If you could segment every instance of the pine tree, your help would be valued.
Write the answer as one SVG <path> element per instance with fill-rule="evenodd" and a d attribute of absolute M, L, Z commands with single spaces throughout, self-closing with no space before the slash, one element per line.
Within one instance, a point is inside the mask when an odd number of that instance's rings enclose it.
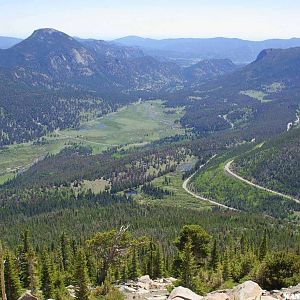
<path fill-rule="evenodd" d="M 55 281 L 53 271 L 53 267 L 50 261 L 50 258 L 47 252 L 44 252 L 43 255 L 42 265 L 41 278 L 41 287 L 43 294 L 45 298 L 54 298 L 55 296 L 55 287 L 54 285 Z"/>
<path fill-rule="evenodd" d="M 218 241 L 214 240 L 213 248 L 211 254 L 210 264 L 210 268 L 215 271 L 217 270 L 219 262 L 219 253 L 218 249 L 217 242 Z"/>
<path fill-rule="evenodd" d="M 180 277 L 181 284 L 185 287 L 194 290 L 196 287 L 196 282 L 195 278 L 196 274 L 196 261 L 193 253 L 192 242 L 190 238 L 189 237 L 184 247 L 182 254 L 182 259 Z"/>
<path fill-rule="evenodd" d="M 80 300 L 88 300 L 89 298 L 89 293 L 90 295 L 88 284 L 89 278 L 88 280 L 88 275 L 86 263 L 86 259 L 84 251 L 80 248 L 77 252 L 76 258 L 76 262 L 74 278 L 75 284 L 76 284 L 75 299 Z"/>
<path fill-rule="evenodd" d="M 62 261 L 63 267 L 65 271 L 68 271 L 69 269 L 70 264 L 71 260 L 71 247 L 69 241 L 66 236 L 65 233 L 63 233 L 60 240 L 61 247 L 61 251 Z"/>
<path fill-rule="evenodd" d="M 33 247 L 30 247 L 28 255 L 28 264 L 29 282 L 30 282 L 29 287 L 33 295 L 37 295 L 39 286 L 38 287 L 39 283 L 38 273 L 37 268 L 38 270 L 38 264 L 37 259 L 35 253 L 32 248 Z"/>
<path fill-rule="evenodd" d="M 20 277 L 21 283 L 24 289 L 25 288 L 29 288 L 30 286 L 30 275 L 29 270 L 30 272 L 29 259 L 29 254 L 31 250 L 31 246 L 29 240 L 29 231 L 26 230 L 23 234 L 22 236 L 22 240 L 23 244 L 22 243 L 20 254 L 19 252 L 19 257 L 18 262 L 19 260 Z"/>
<path fill-rule="evenodd" d="M 230 279 L 231 279 L 231 270 L 228 254 L 228 252 L 226 251 L 224 256 L 223 263 L 223 271 L 222 273 L 224 281 L 226 281 Z"/>
<path fill-rule="evenodd" d="M 156 278 L 161 278 L 163 275 L 163 258 L 160 249 L 159 245 L 157 245 L 156 248 L 154 260 L 154 268 L 153 277 Z"/>
<path fill-rule="evenodd" d="M 134 280 L 136 280 L 139 276 L 139 270 L 138 255 L 136 249 L 136 248 L 134 245 L 132 252 L 131 265 L 130 263 L 129 270 L 129 279 Z"/>
<path fill-rule="evenodd" d="M 265 257 L 267 253 L 267 247 L 268 249 L 267 242 L 267 231 L 265 228 L 264 233 L 263 239 L 260 245 L 259 252 L 259 257 L 260 261 L 264 260 Z"/>
<path fill-rule="evenodd" d="M 155 246 L 154 242 L 151 240 L 149 244 L 149 246 L 147 256 L 147 274 L 151 277 L 149 278 L 154 278 L 154 262 Z"/>
<path fill-rule="evenodd" d="M 0 276 L 1 290 L 2 300 L 7 300 L 6 295 L 5 277 L 4 270 L 4 256 L 2 244 L 0 241 Z"/>
<path fill-rule="evenodd" d="M 20 280 L 16 269 L 15 266 L 15 262 L 13 256 L 9 252 L 6 257 L 5 266 L 5 282 L 6 288 L 7 300 L 14 300 L 18 299 L 21 295 L 22 291 Z"/>

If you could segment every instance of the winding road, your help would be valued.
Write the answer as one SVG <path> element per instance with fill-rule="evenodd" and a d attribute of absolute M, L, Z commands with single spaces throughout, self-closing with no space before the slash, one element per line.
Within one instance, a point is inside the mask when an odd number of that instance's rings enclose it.
<path fill-rule="evenodd" d="M 214 155 L 204 164 L 200 166 L 198 170 L 196 171 L 189 177 L 183 182 L 182 187 L 186 192 L 196 198 L 210 203 L 216 206 L 235 211 L 240 211 L 236 209 L 225 205 L 217 202 L 213 200 L 200 196 L 193 192 L 188 189 L 188 185 L 190 181 L 194 176 L 195 174 L 199 172 L 199 170 L 209 163 L 212 159 L 216 157 L 216 155 Z"/>
<path fill-rule="evenodd" d="M 270 189 L 263 187 L 248 180 L 244 178 L 233 172 L 230 168 L 233 162 L 233 159 L 226 164 L 224 169 L 226 173 L 235 178 L 245 183 L 254 187 L 271 193 L 282 197 L 296 202 L 300 204 L 300 200 L 293 197 L 289 195 L 284 194 Z"/>

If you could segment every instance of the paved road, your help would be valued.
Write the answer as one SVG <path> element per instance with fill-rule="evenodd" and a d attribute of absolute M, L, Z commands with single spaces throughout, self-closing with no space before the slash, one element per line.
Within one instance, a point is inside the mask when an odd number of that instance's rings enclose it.
<path fill-rule="evenodd" d="M 296 202 L 300 204 L 300 200 L 293 197 L 289 195 L 284 194 L 270 189 L 263 187 L 252 182 L 244 178 L 233 172 L 230 168 L 230 167 L 233 162 L 233 159 L 226 164 L 224 169 L 226 173 L 241 181 L 242 181 L 247 184 L 257 188 L 271 193 L 285 198 Z"/>
<path fill-rule="evenodd" d="M 205 201 L 217 206 L 227 209 L 234 210 L 234 211 L 238 211 L 237 209 L 233 208 L 217 202 L 213 200 L 206 198 L 196 194 L 188 189 L 188 184 L 190 181 L 198 171 L 202 168 L 210 161 L 215 157 L 217 156 L 215 155 L 209 159 L 204 165 L 200 166 L 199 170 L 198 170 L 195 172 L 183 182 L 182 186 L 185 191 L 194 197 L 203 201 Z"/>

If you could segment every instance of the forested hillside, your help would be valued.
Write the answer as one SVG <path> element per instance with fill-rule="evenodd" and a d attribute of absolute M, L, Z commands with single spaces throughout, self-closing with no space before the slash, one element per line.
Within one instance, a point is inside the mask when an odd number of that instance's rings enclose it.
<path fill-rule="evenodd" d="M 194 128 L 196 132 L 205 133 L 209 133 L 214 131 L 242 129 L 251 132 L 254 138 L 261 135 L 265 138 L 275 135 L 286 130 L 289 123 L 293 123 L 297 118 L 296 114 L 299 108 L 299 76 L 300 48 L 293 48 L 284 50 L 272 49 L 262 51 L 254 62 L 229 74 L 205 84 L 199 82 L 198 86 L 191 91 L 190 89 L 182 90 L 180 94 L 171 96 L 174 102 L 173 105 L 178 105 L 177 99 L 187 107 L 185 115 L 182 119 L 182 124 Z"/>
<path fill-rule="evenodd" d="M 266 142 L 262 146 L 239 157 L 234 162 L 234 169 L 243 176 L 261 185 L 280 192 L 295 196 L 296 198 L 300 198 L 300 184 L 299 180 L 300 176 L 300 155 L 299 151 L 300 143 L 300 129 L 295 129 L 278 137 Z"/>

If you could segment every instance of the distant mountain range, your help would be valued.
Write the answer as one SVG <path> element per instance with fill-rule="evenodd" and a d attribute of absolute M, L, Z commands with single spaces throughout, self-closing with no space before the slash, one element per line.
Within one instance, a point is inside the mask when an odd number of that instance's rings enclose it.
<path fill-rule="evenodd" d="M 0 49 L 6 49 L 11 47 L 17 44 L 22 41 L 22 39 L 11 37 L 0 36 Z"/>
<path fill-rule="evenodd" d="M 133 47 L 138 47 L 144 51 L 145 53 L 156 57 L 167 58 L 172 58 L 176 60 L 181 59 L 229 59 L 236 63 L 248 63 L 256 59 L 257 56 L 262 50 L 270 48 L 283 48 L 283 49 L 300 46 L 300 38 L 284 39 L 273 39 L 262 41 L 252 41 L 233 38 L 190 38 L 168 39 L 157 40 L 155 39 L 143 38 L 136 36 L 129 36 L 115 40 L 114 41 L 115 43 Z"/>
<path fill-rule="evenodd" d="M 76 127 L 80 122 L 80 111 L 96 109 L 104 113 L 136 99 L 162 98 L 172 106 L 186 106 L 185 114 L 181 121 L 183 125 L 194 128 L 196 132 L 207 133 L 220 130 L 244 128 L 249 125 L 253 126 L 249 134 L 253 135 L 263 130 L 276 133 L 286 129 L 287 123 L 292 121 L 299 106 L 300 86 L 300 47 L 284 49 L 263 49 L 251 64 L 237 66 L 228 58 L 203 59 L 187 66 L 172 61 L 172 57 L 159 58 L 147 55 L 147 49 L 156 44 L 164 51 L 173 43 L 172 50 L 187 54 L 198 49 L 200 54 L 216 44 L 215 52 L 225 56 L 230 53 L 246 53 L 238 50 L 239 45 L 244 44 L 254 53 L 255 45 L 260 47 L 271 44 L 285 46 L 296 43 L 297 39 L 284 41 L 276 40 L 261 42 L 250 42 L 233 39 L 223 39 L 197 40 L 185 39 L 157 41 L 130 37 L 130 42 L 142 41 L 142 48 L 124 44 L 125 39 L 112 42 L 99 40 L 75 38 L 56 30 L 47 28 L 37 30 L 28 38 L 7 49 L 0 49 L 0 112 L 4 118 L 0 119 L 1 128 L 5 128 L 0 135 L 0 145 L 32 139 L 57 128 Z M 223 41 L 223 47 L 217 47 Z M 24 132 L 20 140 L 20 131 Z M 61 115 L 58 119 L 58 111 Z"/>
<path fill-rule="evenodd" d="M 155 90 L 182 81 L 180 71 L 177 65 L 167 62 L 161 62 L 151 57 L 145 56 L 141 51 L 127 47 L 122 47 L 102 41 L 90 40 L 83 40 L 79 41 L 61 32 L 51 29 L 41 29 L 36 31 L 28 38 L 8 49 L 0 51 L 0 66 L 11 70 L 16 78 L 32 85 L 45 86 L 51 88 L 57 88 L 68 87 L 86 89 L 98 91 L 104 88 L 110 87 L 122 89 L 150 89 Z"/>
<path fill-rule="evenodd" d="M 195 82 L 206 80 L 222 75 L 233 70 L 236 66 L 229 60 L 206 60 L 188 68 L 184 68 L 169 60 L 162 61 L 146 54 L 142 50 L 135 47 L 125 46 L 110 42 L 99 40 L 74 38 L 62 32 L 52 29 L 38 29 L 31 36 L 8 49 L 0 50 L 0 67 L 9 70 L 15 79 L 30 85 L 58 89 L 67 88 L 88 90 L 97 92 L 107 88 L 122 90 L 158 91 L 162 89 L 178 89 L 186 82 L 191 80 Z"/>
<path fill-rule="evenodd" d="M 162 60 L 174 60 L 178 63 L 185 65 L 188 65 L 203 59 L 229 59 L 238 64 L 242 64 L 249 63 L 255 60 L 257 56 L 262 50 L 272 48 L 278 48 L 285 49 L 293 47 L 300 47 L 300 38 L 282 39 L 270 39 L 262 41 L 255 41 L 232 38 L 225 38 L 221 37 L 211 38 L 186 38 L 164 39 L 159 40 L 157 39 L 144 38 L 136 36 L 129 36 L 113 40 L 110 44 L 114 43 L 119 45 L 138 48 L 146 55 L 152 56 Z M 22 41 L 22 39 L 10 37 L 0 37 L 0 49 L 6 49 L 11 47 Z M 86 39 L 74 38 L 79 41 L 88 44 L 94 44 L 98 40 L 92 39 Z M 100 41 L 102 45 L 104 44 L 104 41 Z"/>

